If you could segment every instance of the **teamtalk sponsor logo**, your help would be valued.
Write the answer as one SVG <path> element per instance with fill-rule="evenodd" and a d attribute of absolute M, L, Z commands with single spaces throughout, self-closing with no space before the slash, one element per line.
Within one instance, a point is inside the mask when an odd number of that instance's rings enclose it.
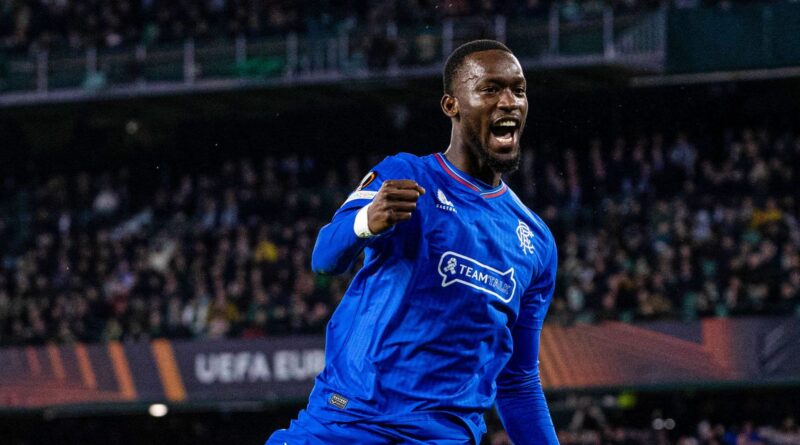
<path fill-rule="evenodd" d="M 449 251 L 442 254 L 438 266 L 438 272 L 442 277 L 442 287 L 447 287 L 455 283 L 459 283 L 476 289 L 494 296 L 507 303 L 513 298 L 516 286 L 516 282 L 514 278 L 514 269 L 510 268 L 504 272 L 473 259 L 455 252 Z"/>
<path fill-rule="evenodd" d="M 526 223 L 519 219 L 519 223 L 517 227 L 516 231 L 520 244 L 521 248 L 525 254 L 533 253 L 534 247 L 532 244 L 531 239 L 534 235 L 530 228 Z"/>
<path fill-rule="evenodd" d="M 269 355 L 262 352 L 234 352 L 200 353 L 195 356 L 194 369 L 196 379 L 203 384 L 230 383 L 281 382 L 311 380 L 323 370 L 325 362 L 324 350 L 320 349 L 308 349 L 306 350 L 279 350 Z"/>
<path fill-rule="evenodd" d="M 453 203 L 450 201 L 448 199 L 441 189 L 437 189 L 436 200 L 437 200 L 436 207 L 442 210 L 453 212 L 456 212 L 456 209 Z"/>

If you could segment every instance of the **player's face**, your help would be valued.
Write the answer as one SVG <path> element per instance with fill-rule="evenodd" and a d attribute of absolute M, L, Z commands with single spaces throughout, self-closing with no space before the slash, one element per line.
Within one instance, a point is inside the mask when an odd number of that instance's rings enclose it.
<path fill-rule="evenodd" d="M 455 80 L 454 93 L 459 104 L 459 122 L 467 145 L 496 172 L 509 172 L 515 170 L 519 163 L 520 150 L 519 145 L 527 115 L 528 107 L 526 92 L 526 82 L 520 65 L 515 57 L 507 52 L 498 50 L 489 50 L 471 54 L 465 61 L 459 74 Z"/>

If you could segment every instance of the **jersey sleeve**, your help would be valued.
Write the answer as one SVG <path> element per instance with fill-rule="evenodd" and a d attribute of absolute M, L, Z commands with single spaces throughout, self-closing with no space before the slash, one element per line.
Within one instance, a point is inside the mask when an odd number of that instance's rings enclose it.
<path fill-rule="evenodd" d="M 519 315 L 516 324 L 531 328 L 541 328 L 543 324 L 555 290 L 558 257 L 555 242 L 551 234 L 548 231 L 548 247 L 545 253 L 541 271 L 536 278 L 529 285 L 522 297 Z"/>
<path fill-rule="evenodd" d="M 402 153 L 397 155 L 387 157 L 373 168 L 364 176 L 355 190 L 350 194 L 337 212 L 337 214 L 355 208 L 360 208 L 372 201 L 385 180 L 409 179 L 415 179 L 412 167 L 406 154 Z"/>
<path fill-rule="evenodd" d="M 360 238 L 355 234 L 354 227 L 355 218 L 358 211 L 372 201 L 385 180 L 392 179 L 413 179 L 413 172 L 409 161 L 401 154 L 386 158 L 369 172 L 361 181 L 358 187 L 348 197 L 342 205 L 335 213 L 331 222 L 323 227 L 318 234 L 311 260 L 311 265 L 314 272 L 333 275 L 340 274 L 349 269 L 363 248 L 375 240 L 390 235 L 394 227 L 373 238 Z"/>
<path fill-rule="evenodd" d="M 519 317 L 512 330 L 513 343 L 514 347 L 512 356 L 497 380 L 497 407 L 504 425 L 511 439 L 518 445 L 554 445 L 558 442 L 542 387 L 539 371 L 539 357 L 540 336 L 544 319 L 554 292 L 557 267 L 557 254 L 555 244 L 550 234 L 549 246 L 542 271 L 529 287 L 523 296 Z"/>

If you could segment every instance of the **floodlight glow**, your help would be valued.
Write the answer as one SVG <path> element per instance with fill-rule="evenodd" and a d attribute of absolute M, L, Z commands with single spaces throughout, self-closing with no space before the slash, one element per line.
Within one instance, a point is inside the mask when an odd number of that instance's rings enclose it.
<path fill-rule="evenodd" d="M 168 409 L 166 405 L 162 404 L 153 404 L 149 407 L 148 411 L 151 416 L 156 417 L 161 417 L 165 416 L 168 412 Z"/>

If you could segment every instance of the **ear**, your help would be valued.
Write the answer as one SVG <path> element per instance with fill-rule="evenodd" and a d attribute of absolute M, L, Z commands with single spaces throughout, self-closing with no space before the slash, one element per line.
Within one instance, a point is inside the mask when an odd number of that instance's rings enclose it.
<path fill-rule="evenodd" d="M 440 104 L 443 111 L 445 115 L 451 118 L 457 117 L 459 113 L 459 105 L 458 100 L 453 96 L 448 94 L 444 94 L 441 100 Z"/>

